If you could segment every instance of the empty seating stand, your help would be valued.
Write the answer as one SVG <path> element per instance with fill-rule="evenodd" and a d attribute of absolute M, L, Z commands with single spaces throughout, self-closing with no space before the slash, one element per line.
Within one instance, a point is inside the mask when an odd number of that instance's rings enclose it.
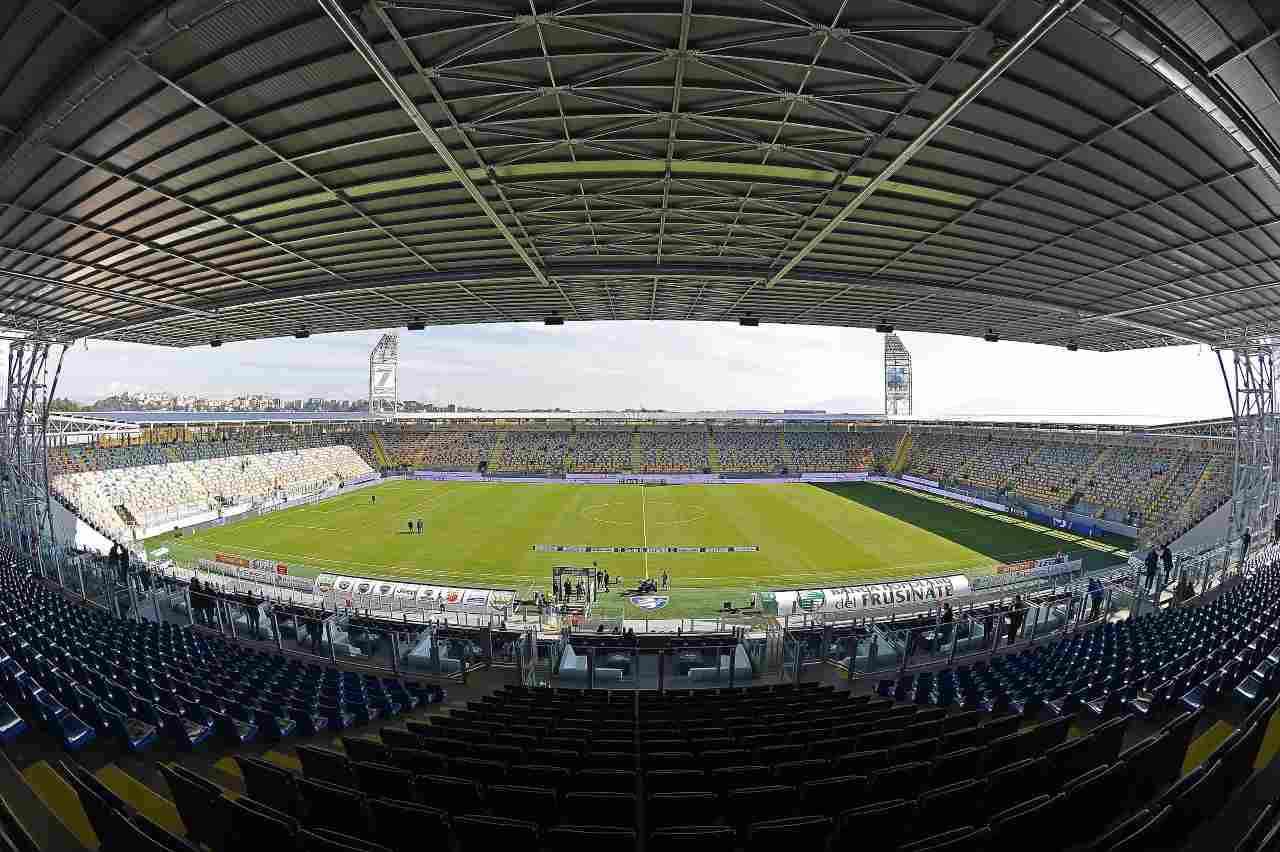
<path fill-rule="evenodd" d="M 73 717 L 108 749 L 147 756 L 162 741 L 170 751 L 233 752 L 244 793 L 235 797 L 181 765 L 164 762 L 159 769 L 186 834 L 158 827 L 73 762 L 57 767 L 109 852 L 115 847 L 229 850 L 246 843 L 290 849 L 402 850 L 416 847 L 389 826 L 408 823 L 420 845 L 424 830 L 453 852 L 518 844 L 539 849 L 774 849 L 787 842 L 823 849 L 870 843 L 917 850 L 1001 848 L 1029 841 L 1048 848 L 1152 848 L 1189 835 L 1247 781 L 1278 700 L 1265 671 L 1245 695 L 1234 690 L 1278 649 L 1280 615 L 1274 571 L 1261 571 L 1205 607 L 1103 625 L 1051 644 L 923 680 L 927 685 L 953 681 L 959 701 L 940 707 L 916 677 L 898 700 L 896 682 L 880 697 L 806 683 L 671 693 L 538 689 L 510 686 L 432 718 L 399 720 L 411 695 L 434 698 L 429 688 L 307 665 L 161 625 L 125 622 L 75 606 L 29 578 L 0 568 L 0 677 L 12 700 L 0 724 L 21 739 L 24 715 L 75 751 Z M 1237 701 L 1244 721 L 1195 771 L 1179 777 L 1196 726 L 1226 701 Z M 358 707 L 370 719 L 362 729 L 303 742 L 299 715 L 322 718 Z M 1211 679 L 1216 698 L 1133 705 L 1143 690 L 1173 680 L 1187 692 Z M 260 758 L 241 745 L 262 738 L 296 755 L 297 763 Z"/>

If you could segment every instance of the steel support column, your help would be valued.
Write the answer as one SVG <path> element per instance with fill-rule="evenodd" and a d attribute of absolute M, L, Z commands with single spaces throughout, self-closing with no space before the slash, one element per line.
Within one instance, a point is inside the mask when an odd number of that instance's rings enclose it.
<path fill-rule="evenodd" d="M 49 406 L 54 397 L 68 345 L 41 334 L 34 334 L 26 339 L 10 342 L 3 426 L 0 435 L 0 510 L 5 541 L 34 558 L 42 570 L 54 539 L 47 465 Z"/>
<path fill-rule="evenodd" d="M 1227 533 L 1228 541 L 1234 541 L 1247 530 L 1260 539 L 1260 533 L 1269 528 L 1280 509 L 1277 492 L 1280 482 L 1277 472 L 1277 463 L 1280 459 L 1280 431 L 1277 416 L 1275 367 L 1280 340 L 1251 338 L 1247 332 L 1217 352 L 1221 371 L 1231 407 L 1235 434 L 1235 453 L 1232 502 Z M 1224 348 L 1232 349 L 1233 366 L 1229 375 L 1223 356 Z"/>

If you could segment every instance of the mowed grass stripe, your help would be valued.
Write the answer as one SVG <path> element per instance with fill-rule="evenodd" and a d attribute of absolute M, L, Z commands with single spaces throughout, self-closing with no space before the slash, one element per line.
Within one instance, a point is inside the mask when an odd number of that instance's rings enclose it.
<path fill-rule="evenodd" d="M 760 552 L 747 554 L 651 554 L 650 575 L 670 574 L 672 604 L 654 615 L 667 617 L 708 614 L 727 599 L 742 605 L 751 591 L 769 588 L 805 588 L 951 572 L 986 573 L 999 563 L 1051 554 L 1063 544 L 1052 531 L 1001 515 L 957 509 L 953 503 L 869 483 L 654 486 L 646 489 L 643 526 L 637 486 L 406 481 L 390 482 L 314 504 L 208 530 L 195 536 L 162 536 L 148 542 L 149 547 L 168 546 L 179 560 L 207 558 L 218 551 L 287 562 L 294 573 L 306 576 L 324 572 L 517 589 L 548 588 L 552 566 L 596 564 L 630 583 L 645 573 L 642 554 L 561 554 L 533 552 L 533 544 L 616 546 L 684 546 L 758 545 Z M 644 615 L 614 595 L 599 607 L 606 614 Z M 407 521 L 424 519 L 423 535 L 407 533 Z M 1116 556 L 1097 552 L 1091 558 L 1110 564 Z"/>

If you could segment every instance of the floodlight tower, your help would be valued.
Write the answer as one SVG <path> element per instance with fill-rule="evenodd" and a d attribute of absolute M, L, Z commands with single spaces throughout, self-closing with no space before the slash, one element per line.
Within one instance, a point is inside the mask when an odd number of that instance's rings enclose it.
<path fill-rule="evenodd" d="M 1247 529 L 1260 540 L 1280 510 L 1280 426 L 1276 395 L 1276 364 L 1280 357 L 1280 337 L 1247 329 L 1231 336 L 1216 350 L 1232 411 L 1235 435 L 1235 451 L 1232 502 L 1227 533 L 1229 541 L 1236 539 Z M 1233 370 L 1229 374 L 1222 354 L 1229 349 L 1232 353 Z"/>
<path fill-rule="evenodd" d="M 17 549 L 30 555 L 43 569 L 46 546 L 54 545 L 47 464 L 47 433 L 50 411 L 68 344 L 36 331 L 25 338 L 10 340 L 6 391 L 4 399 L 3 428 L 0 432 L 0 514 L 4 538 Z"/>
<path fill-rule="evenodd" d="M 912 416 L 912 386 L 913 382 L 911 356 L 897 335 L 891 332 L 884 337 L 885 414 L 889 416 Z"/>
<path fill-rule="evenodd" d="M 394 417 L 398 408 L 398 333 L 391 332 L 383 335 L 370 354 L 369 363 L 369 416 L 379 416 Z"/>

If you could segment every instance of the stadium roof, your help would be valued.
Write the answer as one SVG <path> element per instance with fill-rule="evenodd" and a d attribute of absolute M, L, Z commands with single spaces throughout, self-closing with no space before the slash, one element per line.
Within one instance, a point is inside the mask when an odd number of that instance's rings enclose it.
<path fill-rule="evenodd" d="M 1280 40 L 1280 4 L 1265 0 L 807 0 L 375 0 L 362 8 L 345 0 L 14 0 L 0 5 L 0 310 L 4 327 L 169 345 L 404 325 L 525 320 L 683 319 L 875 326 L 1012 339 L 1106 350 L 1221 341 L 1238 329 L 1280 326 Z"/>

